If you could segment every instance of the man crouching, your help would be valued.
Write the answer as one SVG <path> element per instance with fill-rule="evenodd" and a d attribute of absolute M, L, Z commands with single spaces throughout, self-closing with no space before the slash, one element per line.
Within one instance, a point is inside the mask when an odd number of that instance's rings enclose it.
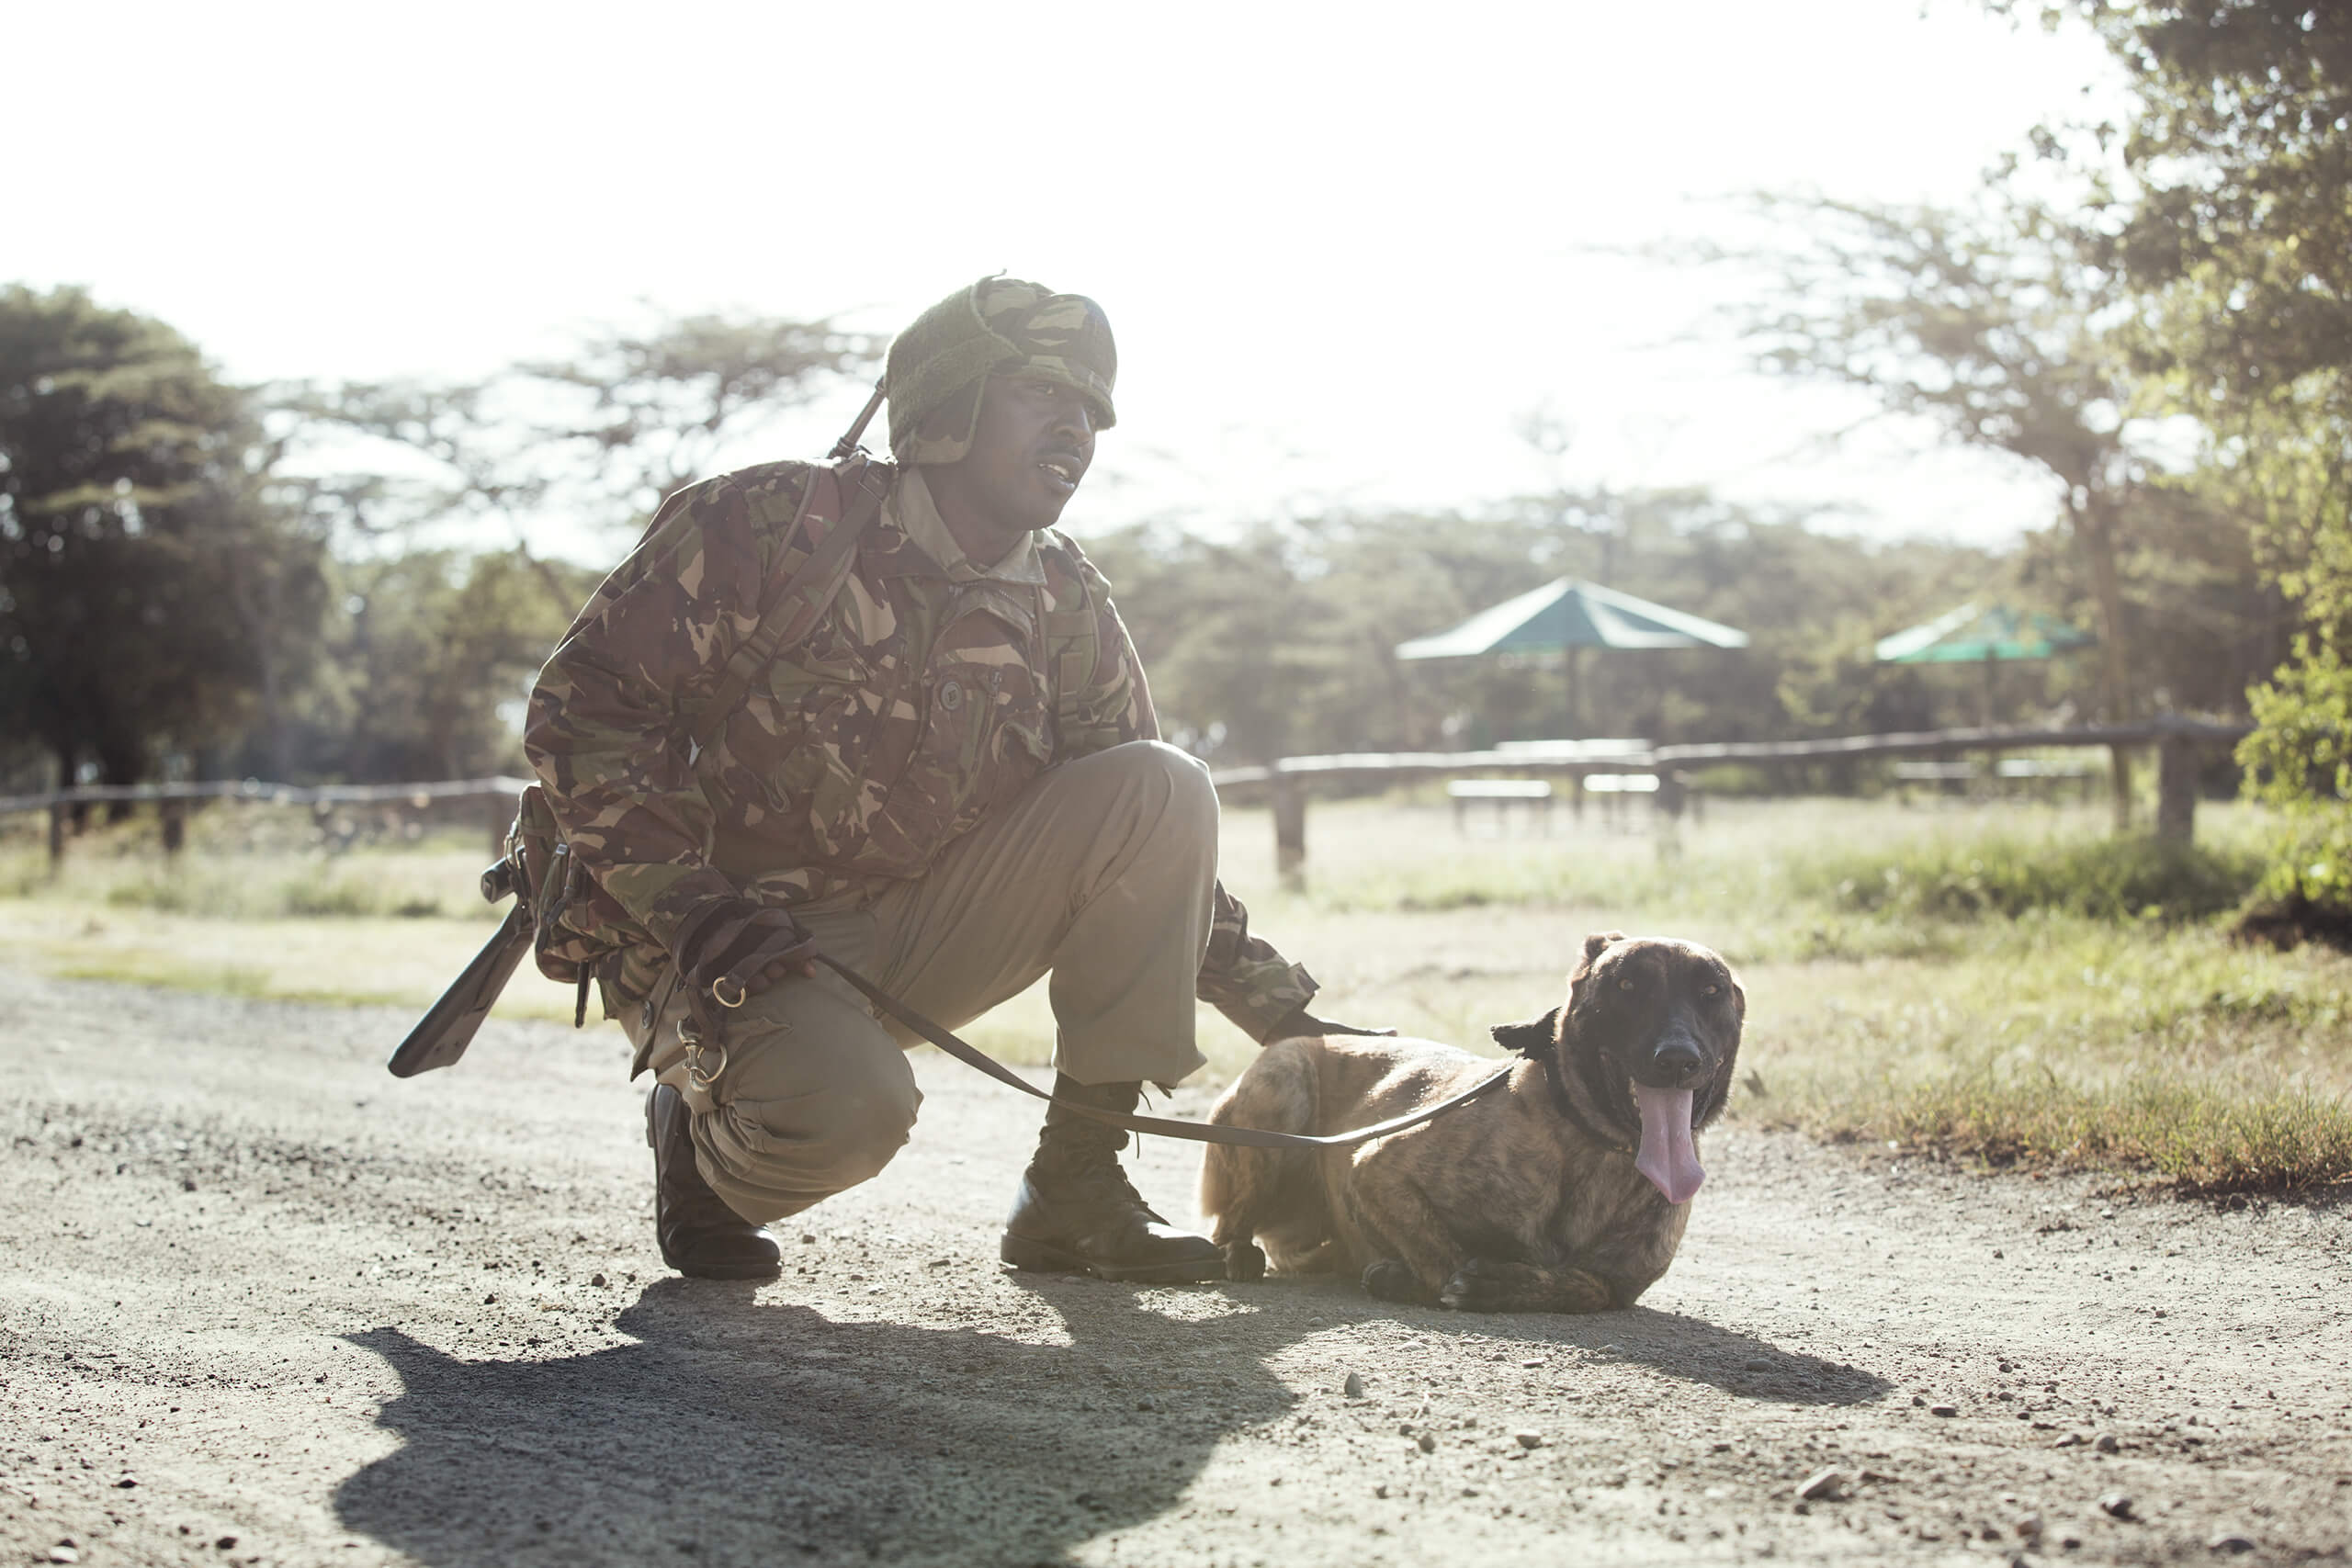
<path fill-rule="evenodd" d="M 905 1142 L 922 1100 L 901 1047 L 914 1042 L 808 954 L 818 950 L 870 977 L 910 1008 L 956 1028 L 1050 973 L 1058 1100 L 1127 1112 L 1145 1081 L 1171 1085 L 1203 1064 L 1193 1038 L 1193 997 L 1211 1001 L 1255 1039 L 1348 1030 L 1306 1014 L 1315 982 L 1260 938 L 1216 879 L 1216 801 L 1203 765 L 1160 740 L 1144 674 L 1102 578 L 1056 523 L 1091 466 L 1097 434 L 1114 423 L 1114 347 L 1106 319 L 1091 299 L 994 276 L 941 300 L 893 343 L 886 365 L 892 462 L 770 463 L 708 479 L 668 498 L 647 541 L 601 585 L 542 672 L 531 700 L 525 746 L 587 884 L 566 914 L 609 944 L 595 971 L 607 1015 L 621 1020 L 656 1084 L 647 1101 L 660 1247 L 671 1268 L 704 1278 L 771 1278 L 780 1252 L 760 1227 L 875 1176 Z M 1169 1225 L 1142 1201 L 1117 1162 L 1126 1134 L 1056 1105 L 1019 1187 L 1001 1253 L 1013 1266 L 1160 1282 L 1221 1278 L 1219 1248 Z M 767 658 L 757 640 L 786 592 L 823 608 Z M 824 536 L 854 528 L 844 577 L 811 590 Z"/>

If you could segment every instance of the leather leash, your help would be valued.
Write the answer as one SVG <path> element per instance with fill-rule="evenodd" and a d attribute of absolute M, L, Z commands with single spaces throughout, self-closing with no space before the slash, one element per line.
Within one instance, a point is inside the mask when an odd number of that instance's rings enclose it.
<path fill-rule="evenodd" d="M 834 972 L 884 1012 L 947 1055 L 1016 1089 L 1095 1121 L 1133 1132 L 1153 1134 L 1197 1142 L 1279 1149 L 1344 1149 L 1412 1128 L 1501 1088 L 1514 1070 L 1508 1065 L 1465 1090 L 1438 1103 L 1351 1132 L 1319 1136 L 1117 1112 L 1057 1099 L 896 998 L 852 969 L 818 951 L 808 955 Z"/>

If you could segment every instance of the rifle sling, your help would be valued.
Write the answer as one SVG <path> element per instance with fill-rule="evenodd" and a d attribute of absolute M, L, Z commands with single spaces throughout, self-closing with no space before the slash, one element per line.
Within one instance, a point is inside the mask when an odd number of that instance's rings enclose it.
<path fill-rule="evenodd" d="M 1197 1122 L 1106 1111 L 1059 1099 L 1036 1087 L 930 1019 L 910 1008 L 854 970 L 820 952 L 811 956 L 839 976 L 882 1011 L 951 1056 L 1012 1088 L 1100 1122 L 1141 1134 L 1154 1134 L 1197 1142 L 1279 1149 L 1328 1150 L 1348 1148 L 1418 1126 L 1502 1087 L 1514 1070 L 1507 1065 L 1464 1091 L 1443 1100 L 1364 1128 L 1327 1135 L 1298 1134 L 1242 1126 Z"/>

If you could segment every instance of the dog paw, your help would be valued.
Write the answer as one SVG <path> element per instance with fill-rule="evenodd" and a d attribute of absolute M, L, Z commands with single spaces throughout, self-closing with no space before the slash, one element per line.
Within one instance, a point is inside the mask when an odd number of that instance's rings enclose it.
<path fill-rule="evenodd" d="M 1265 1253 L 1250 1241 L 1241 1240 L 1227 1244 L 1223 1249 L 1226 1262 L 1226 1277 L 1229 1282 L 1255 1282 L 1264 1279 L 1267 1266 Z"/>
<path fill-rule="evenodd" d="M 1484 1260 L 1474 1258 L 1464 1261 L 1441 1290 L 1439 1299 L 1441 1306 L 1458 1311 L 1494 1311 L 1504 1297 L 1505 1284 Z"/>
<path fill-rule="evenodd" d="M 1423 1299 L 1424 1294 L 1416 1277 L 1407 1266 L 1396 1259 L 1380 1259 L 1368 1266 L 1362 1276 L 1363 1288 L 1376 1300 L 1409 1303 Z"/>

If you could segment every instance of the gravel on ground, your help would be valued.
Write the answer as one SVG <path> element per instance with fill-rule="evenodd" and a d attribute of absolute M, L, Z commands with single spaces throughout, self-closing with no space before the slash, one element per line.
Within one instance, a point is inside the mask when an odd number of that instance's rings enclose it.
<path fill-rule="evenodd" d="M 0 1562 L 500 1565 L 539 1563 L 1331 1564 L 2342 1561 L 2352 1543 L 2352 1208 L 2337 1197 L 2197 1204 L 2102 1179 L 1988 1175 L 1883 1148 L 1834 1148 L 1733 1126 L 1704 1140 L 1710 1177 L 1675 1267 L 1635 1310 L 1586 1317 L 1464 1315 L 1382 1305 L 1340 1281 L 1147 1289 L 1003 1271 L 995 1230 L 1036 1125 L 1036 1106 L 927 1051 L 917 1063 L 927 1102 L 912 1145 L 881 1179 L 779 1226 L 786 1273 L 760 1287 L 672 1278 L 651 1248 L 650 1156 L 617 1033 L 493 1022 L 457 1068 L 401 1083 L 379 1066 L 405 1014 L 233 1000 L 0 970 Z M 1153 1139 L 1140 1154 L 1145 1191 L 1185 1216 L 1197 1152 Z"/>

